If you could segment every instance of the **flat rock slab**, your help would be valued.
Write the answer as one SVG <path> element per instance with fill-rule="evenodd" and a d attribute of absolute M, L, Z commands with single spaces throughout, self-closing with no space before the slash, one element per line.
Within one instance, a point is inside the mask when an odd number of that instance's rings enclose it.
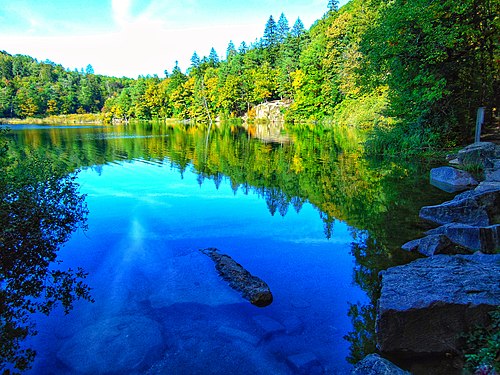
<path fill-rule="evenodd" d="M 320 362 L 314 353 L 309 352 L 305 352 L 287 357 L 287 361 L 292 369 L 300 374 L 314 374 L 316 373 L 321 374 L 323 373 Z"/>
<path fill-rule="evenodd" d="M 258 337 L 251 334 L 247 332 L 234 328 L 226 326 L 223 326 L 219 327 L 218 332 L 233 339 L 244 341 L 255 346 L 259 343 L 260 339 Z"/>
<path fill-rule="evenodd" d="M 351 375 L 411 375 L 410 372 L 405 371 L 398 367 L 394 364 L 386 359 L 377 354 L 370 354 L 362 360 L 356 364 L 354 369 L 351 373 Z"/>
<path fill-rule="evenodd" d="M 227 255 L 219 253 L 217 249 L 213 248 L 201 249 L 201 252 L 209 257 L 215 262 L 215 266 L 221 277 L 228 282 L 230 287 L 240 292 L 242 296 L 256 306 L 263 307 L 270 305 L 273 301 L 273 297 L 269 287 L 263 280 L 251 274 L 237 262 Z"/>
<path fill-rule="evenodd" d="M 436 234 L 430 234 L 425 237 L 407 242 L 402 247 L 403 250 L 414 252 L 418 252 L 426 256 L 432 256 L 440 254 L 469 254 L 472 252 L 465 249 L 460 246 L 456 246 L 447 236 L 441 233 Z"/>
<path fill-rule="evenodd" d="M 434 206 L 425 206 L 421 208 L 419 215 L 422 219 L 442 225 L 450 223 L 459 223 L 477 226 L 487 226 L 496 224 L 499 219 L 500 211 L 500 189 L 481 192 L 467 191 L 457 195 L 453 200 Z"/>
<path fill-rule="evenodd" d="M 429 258 L 420 259 L 405 265 L 391 268 L 381 273 L 381 295 L 377 309 L 376 329 L 378 346 L 381 352 L 412 356 L 416 355 L 439 354 L 457 351 L 460 344 L 460 334 L 477 325 L 486 323 L 489 319 L 488 313 L 500 304 L 500 255 L 486 255 L 477 253 L 473 255 L 439 255 Z"/>
<path fill-rule="evenodd" d="M 157 352 L 162 344 L 162 338 L 159 324 L 151 319 L 141 316 L 123 316 L 104 320 L 83 329 L 66 342 L 58 352 L 57 357 L 75 373 L 93 374 L 114 373 L 129 373 L 133 370 L 139 370 L 145 366 Z"/>
<path fill-rule="evenodd" d="M 264 336 L 270 336 L 277 333 L 284 333 L 286 329 L 285 328 L 281 323 L 267 316 L 263 315 L 258 315 L 253 317 L 253 319 L 262 331 Z"/>
<path fill-rule="evenodd" d="M 153 308 L 162 308 L 170 306 L 177 303 L 200 303 L 212 306 L 217 306 L 233 304 L 241 302 L 241 297 L 233 290 L 227 287 L 227 285 L 217 274 L 214 270 L 212 261 L 195 249 L 186 254 L 182 254 L 177 256 L 173 256 L 164 262 L 162 271 L 152 283 L 149 294 L 145 294 L 143 298 L 148 298 Z"/>
<path fill-rule="evenodd" d="M 485 227 L 469 226 L 471 225 L 453 223 L 438 227 L 427 232 L 430 236 L 427 237 L 440 236 L 444 236 L 461 248 L 476 251 L 480 251 L 487 254 L 492 254 L 500 250 L 500 224 Z M 402 246 L 404 246 L 409 244 L 414 241 L 409 241 L 411 242 Z"/>
<path fill-rule="evenodd" d="M 471 174 L 465 171 L 451 167 L 446 167 L 431 168 L 430 175 L 430 182 L 435 186 L 445 191 L 450 192 L 454 192 L 467 189 L 478 185 L 478 181 L 473 178 Z"/>

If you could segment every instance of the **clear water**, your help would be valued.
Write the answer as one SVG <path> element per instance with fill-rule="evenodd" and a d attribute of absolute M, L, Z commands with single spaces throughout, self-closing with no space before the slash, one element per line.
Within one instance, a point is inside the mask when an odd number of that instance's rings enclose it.
<path fill-rule="evenodd" d="M 373 305 L 372 291 L 360 279 L 359 274 L 376 274 L 378 266 L 364 264 L 371 254 L 356 252 L 354 243 L 366 247 L 367 238 L 376 237 L 385 259 L 398 259 L 398 247 L 416 233 L 415 220 L 420 204 L 439 200 L 439 194 L 426 184 L 425 177 L 412 177 L 408 185 L 408 170 L 395 165 L 363 164 L 356 155 L 352 170 L 337 154 L 318 152 L 338 172 L 326 171 L 334 179 L 347 179 L 350 190 L 340 204 L 338 197 L 321 194 L 321 199 L 308 192 L 322 190 L 313 183 L 323 184 L 319 175 L 306 178 L 309 163 L 300 172 L 261 171 L 266 178 L 256 179 L 256 161 L 268 156 L 262 165 L 274 166 L 273 155 L 297 155 L 298 139 L 292 144 L 264 144 L 239 133 L 226 135 L 222 132 L 207 141 L 202 133 L 154 128 L 116 128 L 111 131 L 96 127 L 16 127 L 11 134 L 21 150 L 30 147 L 41 149 L 73 168 L 82 168 L 78 178 L 89 208 L 88 231 L 75 233 L 58 255 L 64 266 L 85 268 L 95 303 L 79 301 L 68 316 L 57 310 L 49 316 L 34 316 L 39 334 L 26 342 L 38 351 L 30 374 L 235 374 L 285 374 L 308 373 L 344 374 L 349 372 L 350 343 L 343 338 L 354 328 L 348 313 L 350 304 Z M 274 297 L 273 303 L 264 309 L 253 306 L 219 278 L 212 261 L 198 250 L 214 246 L 268 283 Z M 231 155 L 253 161 L 248 170 L 236 162 L 227 167 Z M 285 203 L 273 208 L 270 192 L 277 193 Z M 418 197 L 407 206 L 408 190 L 403 187 L 410 186 Z M 387 218 L 397 221 L 393 226 L 401 228 L 396 234 Z M 335 186 L 325 188 L 325 192 L 337 191 Z M 390 170 L 392 178 L 383 176 Z"/>

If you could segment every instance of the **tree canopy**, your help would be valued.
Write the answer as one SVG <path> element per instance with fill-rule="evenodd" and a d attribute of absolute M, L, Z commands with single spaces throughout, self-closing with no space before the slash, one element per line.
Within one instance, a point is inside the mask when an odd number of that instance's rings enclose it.
<path fill-rule="evenodd" d="M 281 14 L 278 21 L 271 15 L 267 21 L 262 38 L 251 44 L 242 43 L 237 50 L 231 40 L 222 61 L 213 47 L 207 57 L 200 58 L 195 51 L 191 60 L 191 66 L 185 74 L 176 66 L 173 73 L 162 79 L 155 77 L 140 77 L 135 80 L 98 76 L 90 68 L 85 72 L 69 72 L 51 62 L 39 62 L 26 56 L 0 53 L 0 117 L 23 117 L 70 113 L 102 112 L 106 120 L 118 119 L 187 118 L 204 121 L 210 118 L 242 116 L 252 107 L 265 101 L 284 99 L 293 103 L 286 112 L 287 120 L 293 122 L 319 120 L 323 123 L 359 128 L 370 132 L 366 149 L 376 153 L 419 152 L 425 148 L 450 146 L 469 140 L 473 134 L 475 111 L 480 105 L 487 108 L 487 121 L 492 120 L 492 110 L 499 107 L 499 20 L 500 6 L 498 1 L 483 0 L 445 1 L 418 0 L 414 1 L 353 0 L 339 9 L 337 1 L 328 1 L 326 14 L 307 31 L 299 17 L 290 29 L 285 14 Z"/>

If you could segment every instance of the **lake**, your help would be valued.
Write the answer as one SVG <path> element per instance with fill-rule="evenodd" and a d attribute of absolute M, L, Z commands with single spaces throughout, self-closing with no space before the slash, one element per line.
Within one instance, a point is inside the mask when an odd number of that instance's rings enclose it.
<path fill-rule="evenodd" d="M 428 163 L 366 159 L 357 145 L 328 130 L 296 130 L 277 138 L 256 139 L 257 131 L 230 124 L 208 130 L 184 125 L 134 124 L 123 126 L 101 127 L 80 126 L 13 126 L 9 135 L 14 141 L 10 152 L 21 155 L 34 148 L 70 171 L 80 170 L 77 179 L 88 206 L 88 231 L 76 231 L 57 256 L 65 268 L 84 268 L 94 302 L 78 301 L 68 316 L 58 309 L 49 316 L 34 315 L 39 334 L 26 342 L 38 351 L 30 374 L 118 373 L 137 374 L 346 374 L 351 368 L 349 361 L 373 349 L 373 307 L 378 295 L 378 271 L 413 258 L 399 249 L 402 244 L 423 234 L 417 213 L 422 205 L 439 203 L 450 197 L 428 184 Z M 218 276 L 213 261 L 198 250 L 214 246 L 267 283 L 273 294 L 274 302 L 263 309 L 252 305 Z"/>

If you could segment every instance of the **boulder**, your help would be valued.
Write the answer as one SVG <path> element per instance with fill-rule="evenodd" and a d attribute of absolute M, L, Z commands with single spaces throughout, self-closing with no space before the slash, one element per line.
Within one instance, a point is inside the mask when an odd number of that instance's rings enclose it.
<path fill-rule="evenodd" d="M 478 166 L 484 168 L 489 168 L 493 166 L 493 161 L 497 156 L 499 147 L 491 142 L 479 142 L 470 145 L 466 147 L 458 152 L 458 158 L 461 164 L 467 166 Z"/>
<path fill-rule="evenodd" d="M 447 236 L 441 233 L 436 234 L 431 234 L 425 237 L 408 242 L 402 246 L 403 250 L 414 252 L 418 252 L 426 256 L 431 256 L 439 254 L 457 254 L 470 253 L 460 247 L 456 246 Z"/>
<path fill-rule="evenodd" d="M 419 214 L 422 219 L 436 223 L 441 225 L 451 223 L 461 223 L 476 226 L 487 226 L 495 224 L 499 221 L 500 211 L 500 189 L 484 191 L 467 191 L 456 196 L 453 200 L 434 206 L 426 206 L 422 207 Z"/>
<path fill-rule="evenodd" d="M 472 255 L 457 255 L 453 256 L 441 255 L 417 260 L 406 265 L 391 268 L 381 273 L 381 295 L 377 308 L 376 331 L 378 349 L 383 353 L 409 357 L 455 353 L 459 350 L 462 333 L 478 325 L 486 324 L 489 318 L 488 314 L 500 304 L 500 255 L 486 255 L 478 253 Z"/>
<path fill-rule="evenodd" d="M 324 372 L 320 362 L 314 353 L 308 352 L 297 354 L 287 357 L 287 362 L 291 368 L 296 372 L 294 373 L 311 375 L 312 374 L 323 374 Z"/>
<path fill-rule="evenodd" d="M 351 375 L 411 375 L 410 373 L 401 369 L 391 362 L 377 354 L 370 354 L 362 360 L 356 364 L 354 369 L 351 373 Z"/>
<path fill-rule="evenodd" d="M 269 305 L 273 302 L 273 297 L 269 287 L 263 280 L 251 274 L 238 263 L 229 256 L 224 254 L 219 253 L 217 249 L 213 248 L 208 248 L 200 250 L 202 253 L 208 256 L 215 262 L 215 266 L 219 274 L 224 280 L 228 282 L 230 287 L 241 293 L 243 297 L 249 301 L 254 305 L 260 307 L 264 307 Z"/>
<path fill-rule="evenodd" d="M 133 373 L 139 370 L 144 370 L 159 353 L 163 343 L 160 325 L 155 321 L 143 316 L 122 316 L 104 320 L 85 328 L 66 341 L 57 354 L 58 359 L 62 361 L 73 373 L 92 374 L 117 373 Z"/>
<path fill-rule="evenodd" d="M 430 183 L 439 188 L 448 192 L 453 192 L 467 189 L 474 186 L 478 185 L 478 182 L 472 177 L 470 173 L 462 170 L 450 167 L 440 167 L 431 169 L 430 176 Z"/>
<path fill-rule="evenodd" d="M 459 245 L 461 247 L 475 251 L 480 251 L 484 253 L 491 254 L 500 250 L 500 224 L 484 227 L 478 227 L 464 224 L 452 223 L 431 230 L 426 233 L 430 236 L 444 236 L 449 239 L 452 243 Z"/>

